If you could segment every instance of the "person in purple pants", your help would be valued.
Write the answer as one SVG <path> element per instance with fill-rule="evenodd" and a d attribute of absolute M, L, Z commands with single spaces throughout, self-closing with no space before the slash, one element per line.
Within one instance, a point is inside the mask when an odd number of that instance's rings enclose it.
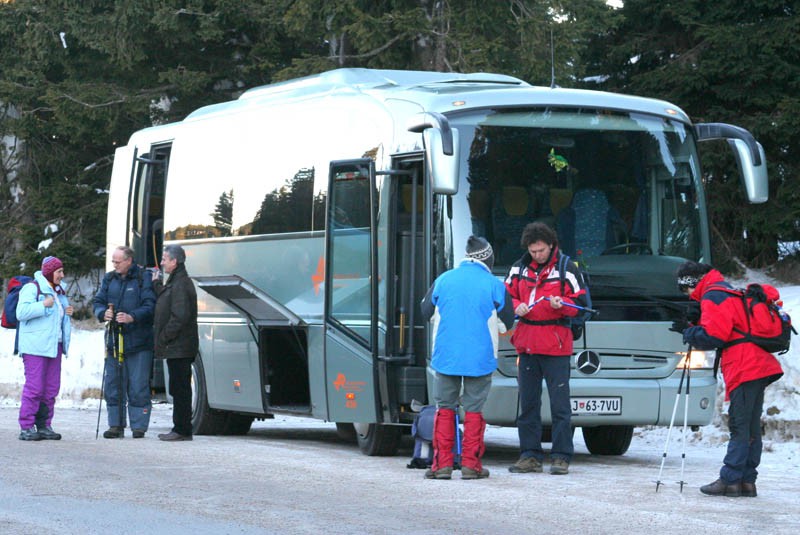
<path fill-rule="evenodd" d="M 66 356 L 69 345 L 71 330 L 70 318 L 74 312 L 60 284 L 64 277 L 63 263 L 57 257 L 49 256 L 43 260 L 41 270 L 35 273 L 33 282 L 27 283 L 20 292 L 16 313 L 19 327 L 19 352 L 24 361 L 25 381 L 22 393 L 19 420 L 21 431 L 18 439 L 27 441 L 48 440 L 59 440 L 61 435 L 53 431 L 51 425 L 53 417 L 55 399 L 60 389 L 62 355 Z M 38 424 L 36 417 L 42 403 L 47 408 L 47 414 L 43 425 Z"/>

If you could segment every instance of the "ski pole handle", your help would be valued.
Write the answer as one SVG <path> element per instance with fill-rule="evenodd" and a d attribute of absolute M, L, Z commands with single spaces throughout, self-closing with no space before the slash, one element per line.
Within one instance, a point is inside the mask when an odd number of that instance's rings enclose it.
<path fill-rule="evenodd" d="M 592 314 L 596 314 L 599 312 L 595 309 L 594 309 L 573 304 L 565 302 L 562 302 L 562 305 L 577 309 L 579 310 L 588 312 Z M 545 300 L 550 301 L 550 297 L 544 297 Z"/>

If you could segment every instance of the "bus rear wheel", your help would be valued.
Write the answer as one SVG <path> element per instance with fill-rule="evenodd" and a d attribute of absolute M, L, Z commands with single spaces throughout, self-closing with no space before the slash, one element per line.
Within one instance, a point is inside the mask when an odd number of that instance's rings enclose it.
<path fill-rule="evenodd" d="M 596 427 L 583 427 L 582 431 L 585 443 L 590 453 L 597 455 L 623 455 L 628 449 L 632 440 L 633 432 L 633 426 L 598 426 Z"/>
<path fill-rule="evenodd" d="M 360 449 L 365 455 L 372 456 L 390 456 L 395 454 L 398 448 L 401 436 L 401 430 L 399 426 L 394 426 L 379 424 L 363 424 L 355 423 L 354 426 L 356 433 L 356 438 Z"/>

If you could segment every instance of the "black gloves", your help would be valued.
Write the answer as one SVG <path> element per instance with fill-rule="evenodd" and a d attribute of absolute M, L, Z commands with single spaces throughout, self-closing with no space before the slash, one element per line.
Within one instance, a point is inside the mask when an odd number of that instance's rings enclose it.
<path fill-rule="evenodd" d="M 690 323 L 694 324 L 698 324 L 700 319 L 701 314 L 700 303 L 696 302 L 690 302 L 687 308 L 686 314 L 686 318 Z"/>
<path fill-rule="evenodd" d="M 681 334 L 683 334 L 684 331 L 692 325 L 685 319 L 680 319 L 673 322 L 669 330 Z"/>

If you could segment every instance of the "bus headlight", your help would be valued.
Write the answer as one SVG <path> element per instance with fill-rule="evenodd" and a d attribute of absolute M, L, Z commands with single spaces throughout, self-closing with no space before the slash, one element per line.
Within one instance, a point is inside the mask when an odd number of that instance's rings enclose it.
<path fill-rule="evenodd" d="M 716 354 L 716 351 L 708 351 L 692 350 L 689 356 L 689 367 L 692 369 L 712 369 L 713 367 Z M 676 367 L 676 369 L 682 369 L 687 358 L 686 352 L 680 352 L 681 358 Z"/>

